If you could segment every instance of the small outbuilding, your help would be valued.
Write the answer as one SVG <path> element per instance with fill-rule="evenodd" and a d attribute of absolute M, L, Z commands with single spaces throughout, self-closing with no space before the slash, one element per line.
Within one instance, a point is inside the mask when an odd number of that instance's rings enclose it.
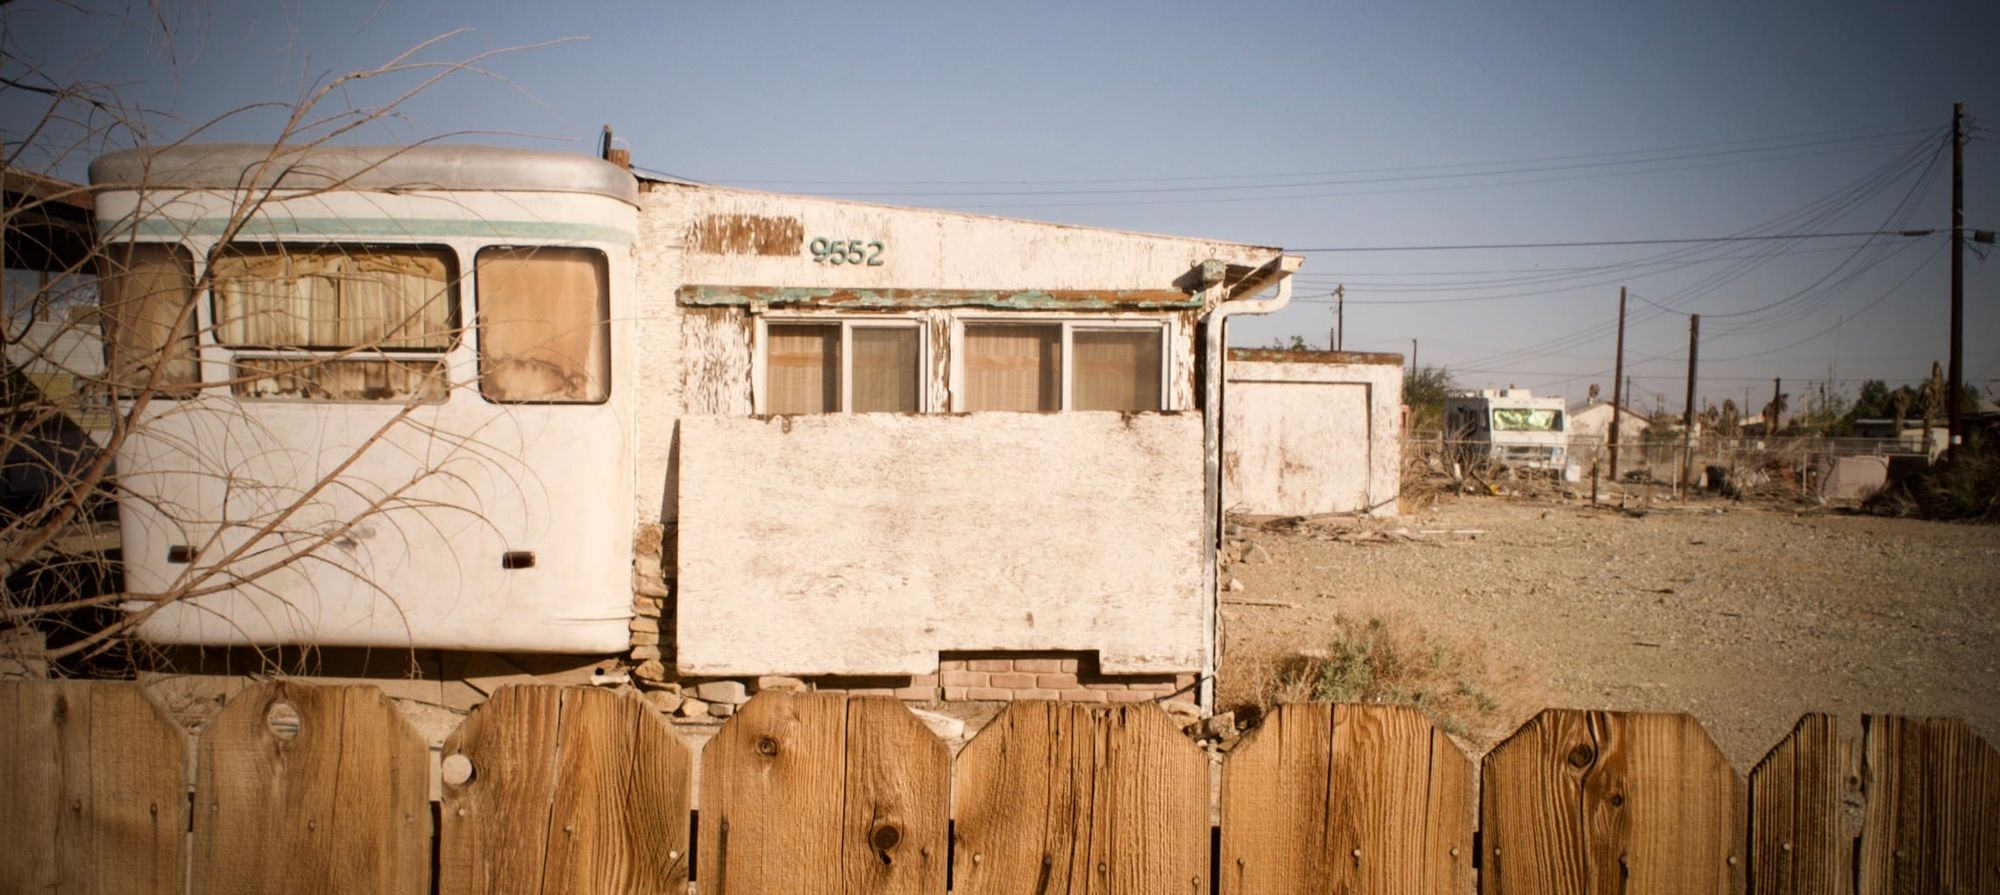
<path fill-rule="evenodd" d="M 1309 515 L 1335 513 L 1396 514 L 1400 479 L 1400 428 L 1403 358 L 1400 354 L 1266 349 L 1231 349 L 1224 393 L 1224 505 L 1232 511 L 1257 515 Z"/>

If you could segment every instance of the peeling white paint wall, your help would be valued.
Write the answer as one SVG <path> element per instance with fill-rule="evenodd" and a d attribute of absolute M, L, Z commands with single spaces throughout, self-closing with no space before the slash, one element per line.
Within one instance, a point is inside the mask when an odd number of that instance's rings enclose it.
<path fill-rule="evenodd" d="M 1262 265 L 1277 254 L 1277 249 L 949 212 L 717 188 L 664 185 L 651 191 L 646 214 L 675 205 L 683 233 L 712 217 L 750 217 L 798 221 L 802 242 L 816 239 L 881 241 L 880 266 L 816 263 L 803 243 L 794 252 L 778 254 L 702 254 L 689 250 L 685 271 L 686 283 L 761 287 L 1022 290 L 1089 289 L 1167 289 L 1201 263 L 1213 259 L 1241 265 Z"/>
<path fill-rule="evenodd" d="M 1396 516 L 1400 479 L 1400 407 L 1403 372 L 1399 363 L 1345 363 L 1232 360 L 1227 365 L 1224 405 L 1224 505 L 1229 511 L 1260 515 L 1309 515 L 1335 512 Z"/>
<path fill-rule="evenodd" d="M 990 414 L 966 415 L 829 415 L 770 419 L 687 417 L 681 423 L 679 502 L 678 663 L 684 675 L 933 673 L 941 650 L 1099 650 L 1102 669 L 1112 673 L 1186 671 L 1203 667 L 1202 430 L 1198 414 Z"/>

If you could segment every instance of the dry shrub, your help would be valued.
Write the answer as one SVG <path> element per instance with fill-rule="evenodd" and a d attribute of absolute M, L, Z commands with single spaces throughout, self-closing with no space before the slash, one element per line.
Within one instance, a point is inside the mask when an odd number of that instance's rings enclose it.
<path fill-rule="evenodd" d="M 1903 482 L 1892 485 L 1863 503 L 1863 511 L 1879 515 L 1989 524 L 2000 523 L 2000 446 L 1989 440 L 1975 439 L 1944 460 Z"/>
<path fill-rule="evenodd" d="M 1475 646 L 1450 641 L 1415 626 L 1372 616 L 1364 620 L 1335 616 L 1323 648 L 1303 651 L 1277 661 L 1264 690 L 1265 703 L 1304 702 L 1365 703 L 1408 705 L 1423 711 L 1441 730 L 1468 739 L 1483 734 L 1500 720 L 1501 700 L 1481 651 Z"/>

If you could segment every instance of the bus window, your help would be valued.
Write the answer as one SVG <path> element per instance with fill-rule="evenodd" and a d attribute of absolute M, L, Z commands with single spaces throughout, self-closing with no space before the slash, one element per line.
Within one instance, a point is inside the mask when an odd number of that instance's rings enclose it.
<path fill-rule="evenodd" d="M 240 397 L 351 401 L 442 401 L 446 396 L 442 353 L 457 342 L 455 271 L 450 251 L 438 247 L 324 246 L 237 246 L 219 253 L 211 265 L 217 342 L 236 350 L 233 391 Z"/>
<path fill-rule="evenodd" d="M 603 253 L 586 249 L 543 247 L 495 247 L 481 250 L 475 260 L 480 391 L 490 401 L 512 403 L 600 403 L 608 399 L 610 384 L 608 267 Z"/>
<path fill-rule="evenodd" d="M 151 378 L 158 395 L 186 395 L 198 379 L 195 349 L 196 325 L 192 294 L 193 282 L 191 256 L 184 250 L 174 245 L 126 243 L 110 247 L 99 260 L 100 319 L 104 332 L 108 377 L 124 394 L 145 388 Z"/>

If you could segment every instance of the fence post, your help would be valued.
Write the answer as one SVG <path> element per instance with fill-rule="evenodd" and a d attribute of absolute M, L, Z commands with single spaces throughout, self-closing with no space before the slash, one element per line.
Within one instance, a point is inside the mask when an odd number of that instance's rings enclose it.
<path fill-rule="evenodd" d="M 1009 706 L 962 750 L 955 771 L 953 893 L 1035 892 L 1047 895 L 1093 892 L 1206 894 L 1210 887 L 1210 763 L 1159 708 L 1145 704 L 1099 707 L 1073 703 L 1018 702 Z"/>
<path fill-rule="evenodd" d="M 733 893 L 943 893 L 947 880 L 950 762 L 947 750 L 898 700 L 874 697 L 849 699 L 838 694 L 765 691 L 740 708 L 706 746 L 702 758 L 700 891 L 709 895 Z"/>
<path fill-rule="evenodd" d="M 1472 767 L 1466 756 L 1415 709 L 1403 706 L 1299 704 L 1278 707 L 1229 754 L 1222 776 L 1220 892 L 1230 895 L 1342 892 L 1392 892 L 1419 895 L 1460 895 L 1471 890 L 1474 816 Z"/>
<path fill-rule="evenodd" d="M 441 895 L 476 893 L 659 893 L 685 885 L 687 879 L 690 755 L 659 713 L 643 700 L 596 689 L 532 685 L 502 687 L 446 740 L 438 889 Z"/>
<path fill-rule="evenodd" d="M 76 681 L 0 681 L 0 782 L 5 786 L 0 809 L 0 892 L 112 892 L 121 895 L 178 895 L 183 889 L 186 806 L 186 735 L 137 684 Z"/>
<path fill-rule="evenodd" d="M 1480 812 L 1484 851 L 1480 890 L 1487 895 L 1576 895 L 1604 892 L 1670 895 L 1745 892 L 1745 796 L 1743 782 L 1696 721 L 1687 715 L 1546 709 L 1484 758 Z"/>
<path fill-rule="evenodd" d="M 426 744 L 386 697 L 373 685 L 321 686 L 281 681 L 252 685 L 235 696 L 200 736 L 195 801 L 193 891 L 208 893 L 315 892 L 342 893 L 428 893 L 432 836 L 429 800 L 429 753 Z"/>

